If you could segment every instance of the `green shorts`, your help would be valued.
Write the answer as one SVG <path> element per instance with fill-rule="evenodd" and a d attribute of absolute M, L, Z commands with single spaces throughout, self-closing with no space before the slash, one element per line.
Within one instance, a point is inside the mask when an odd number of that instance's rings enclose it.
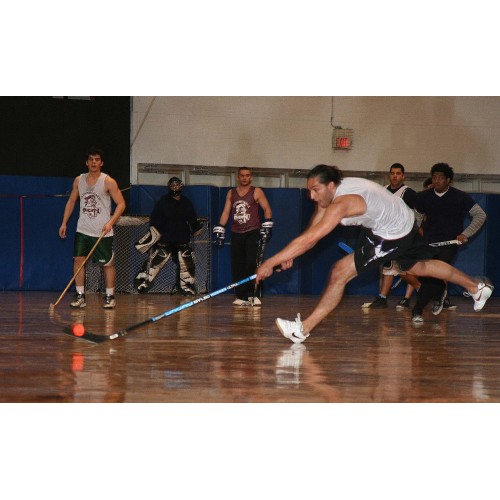
<path fill-rule="evenodd" d="M 94 251 L 91 257 L 92 261 L 104 265 L 112 262 L 113 256 L 113 236 L 109 237 L 104 237 Z M 93 237 L 77 232 L 74 241 L 74 257 L 87 256 L 97 241 L 98 237 Z"/>

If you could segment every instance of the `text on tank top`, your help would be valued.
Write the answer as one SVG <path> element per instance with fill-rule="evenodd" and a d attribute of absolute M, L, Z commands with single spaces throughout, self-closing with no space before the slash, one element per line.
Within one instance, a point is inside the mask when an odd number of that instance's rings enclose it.
<path fill-rule="evenodd" d="M 255 187 L 251 186 L 248 192 L 243 196 L 239 195 L 236 188 L 231 189 L 231 198 L 233 221 L 231 227 L 231 231 L 237 233 L 243 233 L 260 228 L 259 206 L 254 197 Z"/>
<path fill-rule="evenodd" d="M 92 186 L 87 185 L 87 178 L 89 174 L 81 174 L 78 185 L 80 200 L 80 214 L 77 225 L 77 232 L 94 237 L 99 237 L 102 233 L 103 228 L 111 217 L 111 198 L 105 187 L 105 181 L 107 174 L 101 173 L 95 184 Z M 113 229 L 104 236 L 107 237 L 113 236 Z"/>

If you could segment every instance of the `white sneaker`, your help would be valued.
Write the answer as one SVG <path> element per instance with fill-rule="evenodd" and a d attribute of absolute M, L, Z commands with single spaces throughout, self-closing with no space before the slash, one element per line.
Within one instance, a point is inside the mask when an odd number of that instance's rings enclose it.
<path fill-rule="evenodd" d="M 492 294 L 494 287 L 489 280 L 487 282 L 485 277 L 485 281 L 478 284 L 478 292 L 471 294 L 471 296 L 474 300 L 474 311 L 480 311 L 484 306 L 486 302 Z"/>
<path fill-rule="evenodd" d="M 295 343 L 302 343 L 309 335 L 309 333 L 305 333 L 303 327 L 300 317 L 300 312 L 295 321 L 290 321 L 279 318 L 276 319 L 276 324 L 282 335 L 291 340 Z"/>
<path fill-rule="evenodd" d="M 250 306 L 250 303 L 251 302 L 240 299 L 237 299 L 233 301 L 233 305 L 242 306 Z"/>
<path fill-rule="evenodd" d="M 249 296 L 248 301 L 251 306 L 260 306 L 262 305 L 262 301 L 257 297 L 250 297 Z"/>

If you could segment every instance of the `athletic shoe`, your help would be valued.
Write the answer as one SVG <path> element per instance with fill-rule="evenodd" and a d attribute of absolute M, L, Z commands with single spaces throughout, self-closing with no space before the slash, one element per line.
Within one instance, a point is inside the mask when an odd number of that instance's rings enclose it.
<path fill-rule="evenodd" d="M 276 319 L 276 324 L 282 335 L 291 340 L 295 343 L 302 343 L 309 335 L 309 333 L 305 333 L 303 327 L 300 317 L 300 312 L 294 322 L 290 321 L 279 318 Z"/>
<path fill-rule="evenodd" d="M 76 293 L 72 302 L 70 303 L 70 307 L 75 308 L 82 308 L 86 307 L 85 297 L 85 293 Z"/>
<path fill-rule="evenodd" d="M 410 299 L 408 299 L 404 298 L 400 300 L 396 306 L 396 309 L 399 310 L 409 309 L 410 303 Z"/>
<path fill-rule="evenodd" d="M 494 287 L 489 280 L 486 282 L 487 279 L 485 277 L 485 281 L 478 284 L 478 292 L 471 294 L 471 295 L 474 300 L 474 311 L 478 312 L 483 308 L 486 302 L 492 294 Z"/>
<path fill-rule="evenodd" d="M 372 309 L 387 308 L 387 299 L 379 296 L 377 296 L 377 298 L 373 301 L 369 307 Z"/>
<path fill-rule="evenodd" d="M 451 303 L 448 297 L 444 300 L 443 309 L 448 310 L 454 310 L 458 307 L 457 306 Z"/>
<path fill-rule="evenodd" d="M 261 306 L 262 304 L 260 298 L 256 297 L 249 297 L 248 300 L 249 304 L 253 306 Z"/>
<path fill-rule="evenodd" d="M 196 291 L 193 288 L 189 287 L 185 289 L 180 288 L 178 292 L 180 295 L 187 296 L 191 296 L 196 295 Z"/>
<path fill-rule="evenodd" d="M 447 291 L 446 286 L 443 291 L 439 300 L 436 300 L 434 305 L 432 308 L 432 312 L 434 315 L 438 315 L 442 312 L 444 304 L 444 302 L 447 296 Z"/>
<path fill-rule="evenodd" d="M 412 322 L 415 324 L 419 324 L 424 322 L 424 319 L 422 315 L 420 314 L 413 313 L 412 318 Z"/>
<path fill-rule="evenodd" d="M 245 300 L 239 299 L 237 299 L 233 301 L 233 305 L 242 306 L 250 306 L 250 302 Z"/>
<path fill-rule="evenodd" d="M 103 307 L 107 309 L 111 309 L 115 308 L 115 304 L 116 306 L 114 295 L 106 295 L 104 301 L 104 305 Z"/>

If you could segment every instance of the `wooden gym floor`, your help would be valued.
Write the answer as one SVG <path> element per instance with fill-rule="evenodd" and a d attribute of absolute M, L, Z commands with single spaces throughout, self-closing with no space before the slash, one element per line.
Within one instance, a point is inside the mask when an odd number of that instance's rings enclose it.
<path fill-rule="evenodd" d="M 388 309 L 363 312 L 360 306 L 372 297 L 345 296 L 339 308 L 324 321 L 304 344 L 296 345 L 281 336 L 273 322 L 277 316 L 293 319 L 298 311 L 305 317 L 319 298 L 308 296 L 269 296 L 264 298 L 262 307 L 234 307 L 231 294 L 220 295 L 133 331 L 123 338 L 96 344 L 62 333 L 64 327 L 83 321 L 89 331 L 108 334 L 162 313 L 192 299 L 167 295 L 117 295 L 116 310 L 103 310 L 101 295 L 87 293 L 87 308 L 80 310 L 69 309 L 70 293 L 51 313 L 48 306 L 59 297 L 54 292 L 0 292 L 0 402 L 500 402 L 500 298 L 491 298 L 481 313 L 474 313 L 471 299 L 453 297 L 457 310 L 443 312 L 435 318 L 427 307 L 424 324 L 414 327 L 409 311 L 395 311 L 397 297 L 390 297 Z"/>

